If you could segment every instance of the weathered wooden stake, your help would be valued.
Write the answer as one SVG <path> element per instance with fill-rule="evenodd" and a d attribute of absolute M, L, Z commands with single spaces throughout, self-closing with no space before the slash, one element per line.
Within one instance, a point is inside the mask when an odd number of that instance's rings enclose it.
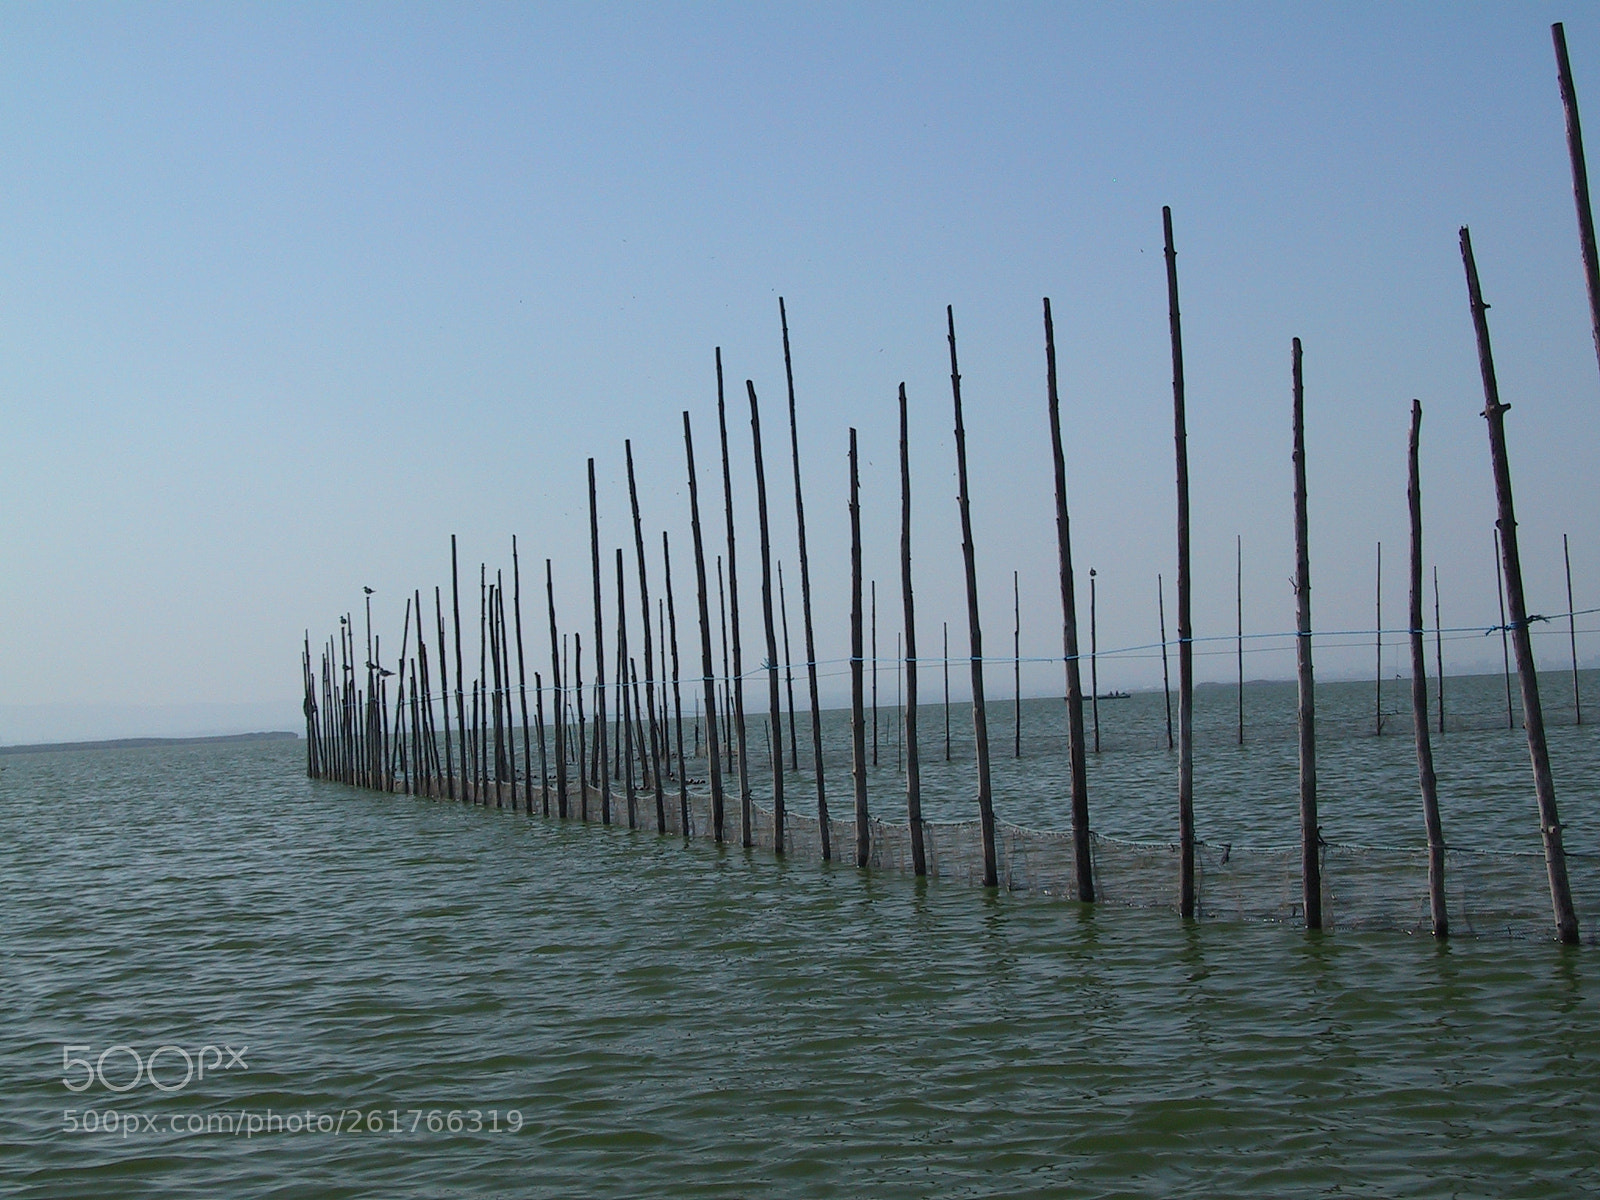
<path fill-rule="evenodd" d="M 872 666 L 871 679 L 872 733 L 872 767 L 879 766 L 879 732 L 878 677 L 877 623 L 876 602 L 876 580 L 871 580 L 870 585 L 871 636 L 870 645 Z"/>
<path fill-rule="evenodd" d="M 738 778 L 741 818 L 741 845 L 746 848 L 753 847 L 753 818 L 748 766 L 748 741 L 744 705 L 744 682 L 738 590 L 734 508 L 731 484 L 731 459 L 727 434 L 720 347 L 717 351 L 718 407 L 727 548 L 727 569 L 729 596 L 729 615 L 732 625 L 732 674 L 727 684 L 730 692 L 734 735 L 738 758 Z"/>
<path fill-rule="evenodd" d="M 1163 207 L 1163 216 L 1173 374 L 1178 546 L 1177 569 L 1179 666 L 1179 749 L 1180 915 L 1187 920 L 1196 916 L 1195 867 L 1195 834 L 1192 804 L 1193 788 L 1193 680 L 1190 578 L 1189 498 L 1185 400 L 1178 284 L 1170 207 Z"/>
<path fill-rule="evenodd" d="M 899 387 L 901 501 L 901 572 L 905 642 L 906 703 L 903 712 L 906 752 L 906 778 L 908 823 L 910 832 L 914 874 L 920 877 L 927 874 L 920 792 L 920 768 L 917 731 L 917 667 L 914 608 L 911 565 L 911 485 L 909 459 L 907 403 L 904 382 Z"/>
<path fill-rule="evenodd" d="M 1382 547 L 1380 541 L 1377 546 L 1375 601 L 1375 736 L 1381 736 L 1383 731 L 1383 714 L 1381 704 L 1382 672 L 1382 635 L 1383 631 L 1381 611 Z"/>
<path fill-rule="evenodd" d="M 1419 450 L 1422 410 L 1419 400 L 1413 399 L 1409 446 L 1410 577 L 1410 635 L 1413 719 L 1421 796 L 1429 848 L 1429 892 L 1433 932 L 1436 937 L 1448 937 L 1448 917 L 1445 888 L 1445 844 L 1437 797 L 1436 780 L 1429 736 L 1423 616 L 1422 534 Z"/>
<path fill-rule="evenodd" d="M 789 723 L 788 727 L 792 771 L 799 772 L 797 739 L 797 724 L 795 714 L 793 662 L 787 619 L 786 601 L 781 559 L 777 563 L 779 591 L 779 609 L 782 626 L 784 654 L 784 667 Z"/>
<path fill-rule="evenodd" d="M 439 647 L 440 704 L 444 728 L 444 780 L 445 794 L 453 800 L 456 796 L 456 773 L 452 761 L 452 748 L 450 728 L 449 684 L 447 674 L 446 634 L 442 614 L 441 589 L 436 585 L 435 590 L 438 641 Z M 462 760 L 464 764 L 464 744 L 462 750 Z"/>
<path fill-rule="evenodd" d="M 526 813 L 531 816 L 533 812 L 532 783 L 532 759 L 530 749 L 530 739 L 522 625 L 520 609 L 520 578 L 517 542 L 514 534 L 512 539 L 513 561 L 513 610 L 517 649 L 520 708 L 523 730 L 524 795 Z M 543 755 L 543 744 L 541 739 L 541 758 Z"/>
<path fill-rule="evenodd" d="M 666 730 L 658 728 L 655 682 L 654 651 L 651 629 L 650 601 L 647 580 L 646 559 L 630 439 L 625 441 L 625 449 L 631 512 L 633 522 L 643 636 L 643 654 L 645 669 L 645 697 L 649 719 L 650 771 L 657 814 L 657 832 L 665 831 L 665 807 L 662 771 L 662 744 Z"/>
<path fill-rule="evenodd" d="M 625 588 L 623 550 L 617 546 L 615 553 L 617 584 L 617 642 L 622 666 L 618 676 L 619 696 L 620 741 L 623 749 L 622 763 L 628 824 L 630 830 L 637 829 L 637 801 L 633 769 L 634 737 L 630 699 L 624 587 Z"/>
<path fill-rule="evenodd" d="M 1021 748 L 1020 639 L 1020 595 L 1018 570 L 1013 570 L 1014 612 L 1013 663 L 1014 671 L 1014 758 L 1020 758 Z"/>
<path fill-rule="evenodd" d="M 581 632 L 573 631 L 574 659 L 572 689 L 575 696 L 577 717 L 579 786 L 580 800 L 579 812 L 580 820 L 586 823 L 589 819 L 589 781 L 593 765 L 590 759 L 585 715 L 582 670 L 582 655 Z"/>
<path fill-rule="evenodd" d="M 1523 716 L 1530 752 L 1558 941 L 1575 945 L 1579 939 L 1579 929 L 1571 895 L 1546 739 L 1524 594 L 1510 474 L 1504 428 L 1504 415 L 1509 407 L 1500 402 L 1490 346 L 1486 315 L 1467 227 L 1462 227 L 1460 237 L 1486 400 L 1484 414 L 1487 419 L 1497 503 L 1501 553 L 1522 697 Z"/>
<path fill-rule="evenodd" d="M 1442 627 L 1438 570 L 1436 564 L 1433 569 L 1433 577 L 1435 601 L 1435 632 L 1436 666 L 1438 698 L 1437 702 L 1438 714 L 1438 730 L 1442 737 L 1445 733 L 1444 676 L 1442 654 Z"/>
<path fill-rule="evenodd" d="M 996 887 L 998 879 L 983 673 L 982 634 L 979 614 L 975 552 L 971 528 L 964 425 L 952 306 L 947 306 L 948 338 L 950 349 L 959 489 L 958 497 L 962 532 L 968 611 L 973 715 L 978 781 L 978 800 L 983 858 L 983 886 Z"/>
<path fill-rule="evenodd" d="M 468 773 L 467 768 L 468 738 L 465 714 L 464 674 L 462 650 L 458 567 L 456 534 L 451 534 L 451 543 L 453 613 L 455 638 L 457 727 L 461 752 L 462 774 L 460 799 L 465 803 L 468 798 Z"/>
<path fill-rule="evenodd" d="M 607 713 L 603 642 L 603 617 L 594 458 L 588 459 L 588 479 L 595 637 L 593 646 L 595 699 L 595 741 L 598 783 L 601 794 L 602 823 L 609 826 L 611 817 L 611 781 L 607 766 Z"/>
<path fill-rule="evenodd" d="M 553 581 L 551 560 L 546 558 L 547 597 L 552 675 L 552 696 L 554 708 L 554 751 L 558 817 L 564 820 L 568 815 L 568 785 L 565 717 L 567 682 L 562 671 L 553 593 Z M 548 790 L 545 797 L 544 810 L 548 816 Z"/>
<path fill-rule="evenodd" d="M 785 811 L 782 713 L 773 602 L 768 506 L 757 394 L 752 381 L 747 380 L 757 501 L 761 564 L 761 590 L 766 653 L 765 668 L 768 678 L 770 764 L 772 772 L 774 839 L 774 853 L 781 856 L 785 851 Z"/>
<path fill-rule="evenodd" d="M 1573 596 L 1568 535 L 1563 533 L 1563 553 L 1565 567 L 1569 625 L 1569 638 L 1571 653 L 1574 703 L 1575 709 L 1575 724 L 1581 725 L 1582 721 L 1578 660 L 1576 651 L 1575 628 L 1575 608 Z"/>
<path fill-rule="evenodd" d="M 541 782 L 541 810 L 544 817 L 549 817 L 549 798 L 550 784 L 546 743 L 546 723 L 541 673 L 535 672 L 536 730 L 538 739 Z M 531 804 L 527 811 L 532 816 Z"/>
<path fill-rule="evenodd" d="M 663 530 L 662 539 L 668 632 L 671 648 L 671 677 L 678 772 L 681 832 L 686 839 L 692 836 L 688 795 L 688 765 L 685 756 L 681 698 L 679 645 L 676 627 L 674 597 L 670 564 L 670 551 L 667 531 Z"/>
<path fill-rule="evenodd" d="M 689 412 L 683 411 L 683 419 L 691 512 L 691 524 L 695 553 L 698 604 L 701 635 L 703 685 L 705 701 L 706 741 L 714 840 L 719 843 L 724 842 L 724 798 L 717 730 L 717 710 L 706 570 L 700 519 L 693 447 Z"/>
<path fill-rule="evenodd" d="M 862 576 L 858 462 L 856 429 L 850 428 L 849 435 L 851 558 L 851 707 L 852 751 L 857 867 L 865 868 L 870 860 L 870 831 L 868 823 L 867 764 L 866 759 L 863 664 Z"/>
<path fill-rule="evenodd" d="M 1242 615 L 1242 535 L 1236 535 L 1236 596 L 1238 689 L 1237 694 L 1237 739 L 1240 746 L 1244 745 L 1244 671 Z"/>
<path fill-rule="evenodd" d="M 821 852 L 824 862 L 831 859 L 831 835 L 825 789 L 820 716 L 820 706 L 807 548 L 798 447 L 797 420 L 791 356 L 784 300 L 780 296 L 780 312 L 788 393 L 793 468 L 795 487 L 798 545 L 801 574 L 803 619 L 810 697 L 814 776 L 815 780 Z"/>
<path fill-rule="evenodd" d="M 1502 559 L 1500 531 L 1497 526 L 1493 534 L 1497 580 L 1497 595 L 1499 603 L 1500 619 L 1499 631 L 1501 635 L 1503 654 L 1503 670 L 1506 701 L 1507 729 L 1514 728 L 1510 659 L 1510 649 L 1509 628 L 1507 619 L 1504 571 Z"/>
<path fill-rule="evenodd" d="M 1174 743 L 1168 647 L 1164 616 L 1164 585 L 1162 575 L 1158 572 L 1158 613 L 1162 654 L 1163 677 L 1167 739 L 1169 752 L 1174 748 Z"/>
<path fill-rule="evenodd" d="M 1597 251 L 1578 107 L 1571 71 L 1563 25 L 1559 22 L 1552 25 L 1552 35 L 1558 66 L 1558 77 L 1565 115 L 1575 201 L 1586 284 L 1591 306 L 1592 329 L 1596 352 L 1600 357 L 1600 255 Z"/>
<path fill-rule="evenodd" d="M 1299 794 L 1302 841 L 1302 886 L 1304 911 L 1307 929 L 1322 929 L 1321 836 L 1317 805 L 1314 674 L 1312 653 L 1311 594 L 1309 563 L 1302 348 L 1299 337 L 1292 341 L 1293 417 L 1293 455 L 1295 503 L 1297 642 Z"/>
<path fill-rule="evenodd" d="M 1063 642 L 1067 689 L 1070 789 L 1078 897 L 1081 902 L 1095 901 L 1090 838 L 1087 777 L 1078 632 L 1070 534 L 1053 323 L 1049 298 L 1043 300 L 1047 370 L 1047 392 L 1054 469 L 1059 572 L 1063 611 Z"/>
<path fill-rule="evenodd" d="M 1100 753 L 1100 726 L 1098 712 L 1097 637 L 1097 571 L 1092 567 L 1089 572 L 1090 580 L 1091 602 L 1090 606 L 1091 646 L 1090 660 L 1091 672 L 1091 707 L 1093 734 L 1093 750 L 1096 754 Z"/>
<path fill-rule="evenodd" d="M 948 628 L 947 620 L 943 625 L 943 672 L 945 761 L 951 761 L 951 712 L 949 678 L 949 668 L 950 662 Z"/>

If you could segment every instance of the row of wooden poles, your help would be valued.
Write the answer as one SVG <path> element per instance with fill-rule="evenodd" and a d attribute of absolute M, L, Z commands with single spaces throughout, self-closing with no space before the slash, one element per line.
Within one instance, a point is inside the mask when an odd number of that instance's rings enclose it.
<path fill-rule="evenodd" d="M 480 571 L 480 662 L 468 720 L 455 537 L 451 551 L 455 721 L 452 733 L 442 592 L 435 588 L 437 663 L 430 663 L 420 590 L 408 600 L 394 715 L 389 712 L 387 672 L 368 624 L 365 690 L 357 686 L 355 632 L 349 616 L 323 650 L 317 676 L 307 635 L 303 658 L 309 773 L 353 784 L 503 804 L 508 793 L 515 808 L 519 775 L 525 811 L 535 812 L 532 739 L 538 742 L 541 812 L 561 817 L 572 814 L 571 783 L 578 783 L 577 816 L 588 820 L 591 790 L 597 790 L 601 821 L 611 823 L 613 802 L 607 738 L 618 732 L 628 827 L 637 827 L 640 788 L 654 798 L 657 830 L 667 829 L 665 779 L 676 775 L 680 829 L 690 833 L 689 782 L 683 735 L 683 698 L 668 534 L 661 533 L 666 612 L 655 610 L 661 646 L 659 698 L 644 537 L 630 442 L 624 442 L 643 634 L 643 684 L 627 643 L 624 552 L 616 548 L 616 721 L 608 715 L 601 552 L 594 459 L 588 460 L 593 626 L 593 747 L 584 706 L 581 635 L 574 630 L 570 662 L 558 627 L 552 561 L 544 560 L 554 720 L 548 754 L 544 679 L 534 672 L 535 713 L 529 718 L 517 545 L 512 543 L 512 623 L 508 629 L 503 578 Z M 1557 938 L 1567 944 L 1578 940 L 1529 632 L 1504 427 L 1482 296 L 1469 231 L 1460 229 L 1460 246 L 1479 355 L 1496 498 L 1499 558 L 1509 613 L 1502 624 L 1515 652 Z M 727 596 L 732 617 L 731 737 L 719 730 L 706 560 L 690 413 L 682 414 L 695 568 L 712 837 L 726 840 L 723 759 L 738 782 L 741 844 L 754 844 L 730 458 L 720 349 L 716 363 L 727 551 Z M 1184 372 L 1178 280 L 1171 209 L 1162 209 L 1172 365 L 1177 535 L 1179 911 L 1186 920 L 1197 914 L 1189 495 Z M 1292 340 L 1293 455 L 1295 487 L 1299 787 L 1303 904 L 1307 928 L 1322 928 L 1321 840 L 1317 809 L 1315 717 L 1301 341 Z M 1049 298 L 1043 301 L 1047 399 L 1053 458 L 1077 897 L 1094 902 L 1082 680 L 1053 326 Z M 1422 405 L 1413 400 L 1410 438 L 1410 634 L 1414 728 L 1428 849 L 1431 926 L 1438 937 L 1449 933 L 1444 882 L 1446 848 L 1432 765 L 1422 613 L 1422 529 L 1418 458 Z M 998 884 L 981 628 L 955 321 L 947 308 L 959 509 L 966 588 L 978 810 L 985 886 Z M 906 802 L 914 871 L 926 873 L 917 735 L 918 668 L 911 563 L 911 486 L 906 393 L 899 389 Z M 758 515 L 775 854 L 785 852 L 783 742 L 767 492 L 757 389 L 747 380 Z M 866 867 L 871 855 L 865 728 L 862 555 L 856 430 L 849 429 L 851 557 L 851 739 L 856 863 Z M 780 297 L 810 711 L 811 755 L 821 855 L 832 859 L 793 376 L 786 309 Z M 1597 352 L 1600 356 L 1600 277 L 1577 112 L 1562 26 L 1553 26 Z M 523 767 L 518 771 L 514 732 L 520 724 Z M 518 680 L 509 679 L 513 636 Z"/>

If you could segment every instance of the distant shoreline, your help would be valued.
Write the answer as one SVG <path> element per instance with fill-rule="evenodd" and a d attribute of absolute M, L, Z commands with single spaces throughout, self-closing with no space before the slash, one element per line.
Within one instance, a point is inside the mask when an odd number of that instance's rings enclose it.
<path fill-rule="evenodd" d="M 72 750 L 88 750 L 177 746 L 186 745 L 255 742 L 299 739 L 302 735 L 289 731 L 273 731 L 241 734 L 198 737 L 138 737 L 100 740 L 16 745 L 0 745 L 0 755 Z"/>

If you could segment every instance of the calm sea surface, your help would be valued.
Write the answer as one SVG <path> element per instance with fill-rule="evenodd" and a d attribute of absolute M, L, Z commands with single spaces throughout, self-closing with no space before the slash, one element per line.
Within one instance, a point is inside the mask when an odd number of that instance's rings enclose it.
<path fill-rule="evenodd" d="M 30 1196 L 1575 1196 L 1600 1194 L 1600 951 L 1526 939 L 1433 939 L 1386 932 L 1311 937 L 1289 925 L 1180 921 L 1172 912 L 1076 906 L 682 841 L 307 782 L 301 742 L 0 756 L 0 1193 Z M 1246 747 L 1233 744 L 1233 692 L 1202 690 L 1196 809 L 1202 837 L 1281 845 L 1295 841 L 1292 685 L 1249 688 Z M 1324 819 L 1329 841 L 1414 846 L 1422 836 L 1405 692 L 1395 684 L 1384 738 L 1372 738 L 1372 685 L 1325 688 Z M 1456 727 L 1436 743 L 1447 837 L 1470 848 L 1538 848 L 1525 740 L 1504 726 L 1504 694 L 1493 680 L 1451 681 Z M 1103 754 L 1093 763 L 1094 824 L 1107 835 L 1170 839 L 1176 820 L 1160 693 L 1101 704 Z M 996 704 L 997 808 L 1006 819 L 1046 828 L 1066 824 L 1058 701 L 1024 705 L 1024 758 L 1012 761 L 1009 703 Z M 1575 730 L 1557 675 L 1548 680 L 1557 785 L 1571 851 L 1600 850 L 1600 743 L 1591 724 Z M 969 717 L 956 710 L 952 764 L 943 766 L 943 710 L 922 710 L 933 817 L 970 815 Z M 901 805 L 887 705 L 872 803 L 887 815 Z M 848 808 L 849 781 L 840 758 L 829 791 Z"/>

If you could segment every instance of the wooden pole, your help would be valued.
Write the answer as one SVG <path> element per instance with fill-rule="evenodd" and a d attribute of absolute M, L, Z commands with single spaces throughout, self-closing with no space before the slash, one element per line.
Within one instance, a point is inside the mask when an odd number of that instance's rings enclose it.
<path fill-rule="evenodd" d="M 643 636 L 645 675 L 645 699 L 649 716 L 650 771 L 657 814 L 657 832 L 665 831 L 665 805 L 662 772 L 662 745 L 665 729 L 658 730 L 654 662 L 654 649 L 651 630 L 651 617 L 646 568 L 646 558 L 630 440 L 625 440 L 625 449 L 631 512 L 633 523 Z"/>
<path fill-rule="evenodd" d="M 554 710 L 554 746 L 556 788 L 558 816 L 564 820 L 568 815 L 568 785 L 565 717 L 567 681 L 562 671 L 553 593 L 553 581 L 551 560 L 546 558 L 547 598 Z M 548 792 L 545 801 L 545 811 L 548 816 Z"/>
<path fill-rule="evenodd" d="M 452 587 L 455 644 L 457 728 L 461 750 L 462 780 L 460 799 L 464 802 L 468 799 L 467 745 L 468 741 L 465 713 L 464 675 L 461 634 L 459 584 L 456 534 L 451 534 Z"/>
<path fill-rule="evenodd" d="M 678 771 L 681 832 L 686 839 L 692 836 L 688 794 L 688 768 L 685 753 L 682 715 L 680 659 L 670 561 L 668 533 L 663 529 L 662 539 L 667 618 L 672 662 L 671 673 L 676 749 L 679 767 Z"/>
<path fill-rule="evenodd" d="M 782 625 L 787 703 L 789 722 L 788 730 L 790 743 L 791 769 L 798 773 L 799 767 L 797 740 L 797 725 L 795 714 L 793 660 L 790 643 L 782 565 L 780 559 L 777 564 L 779 591 L 779 609 Z"/>
<path fill-rule="evenodd" d="M 752 381 L 747 380 L 757 501 L 761 564 L 761 589 L 766 655 L 765 667 L 768 678 L 768 698 L 770 738 L 774 832 L 774 853 L 781 856 L 785 851 L 785 810 L 782 712 L 772 589 L 772 563 L 770 549 L 768 504 L 761 436 L 758 398 Z"/>
<path fill-rule="evenodd" d="M 1500 630 L 1503 653 L 1503 669 L 1505 685 L 1507 729 L 1514 727 L 1510 661 L 1510 644 L 1506 608 L 1505 584 L 1502 559 L 1500 530 L 1496 528 L 1493 535 L 1497 578 L 1497 594 L 1499 602 L 1500 620 Z"/>
<path fill-rule="evenodd" d="M 724 744 L 729 770 L 732 771 L 735 746 L 730 739 L 732 730 L 731 671 L 728 642 L 728 618 L 725 582 L 722 557 L 719 553 L 716 557 L 716 569 L 718 589 L 718 609 L 722 648 L 721 673 L 721 704 L 720 713 L 724 735 Z"/>
<path fill-rule="evenodd" d="M 850 428 L 849 435 L 851 558 L 851 706 L 852 752 L 856 836 L 856 859 L 858 868 L 866 867 L 870 859 L 864 702 L 862 578 L 858 459 L 856 429 Z"/>
<path fill-rule="evenodd" d="M 1096 754 L 1100 753 L 1100 726 L 1098 712 L 1097 637 L 1097 571 L 1092 567 L 1089 572 L 1090 580 L 1091 602 L 1090 606 L 1091 646 L 1090 662 L 1091 670 L 1091 707 L 1093 734 L 1093 750 Z"/>
<path fill-rule="evenodd" d="M 607 713 L 603 642 L 603 617 L 594 459 L 588 459 L 588 480 L 595 638 L 593 647 L 595 699 L 595 741 L 598 783 L 601 794 L 602 823 L 609 826 L 611 818 L 611 782 L 607 767 Z"/>
<path fill-rule="evenodd" d="M 896 773 L 899 774 L 902 768 L 903 756 L 903 741 L 902 730 L 904 718 L 904 710 L 902 696 L 902 677 L 901 672 L 904 664 L 903 633 L 897 633 L 896 660 L 896 710 L 897 714 L 896 733 Z"/>
<path fill-rule="evenodd" d="M 727 575 L 729 594 L 729 614 L 732 626 L 732 673 L 728 683 L 730 694 L 735 744 L 738 756 L 738 778 L 741 818 L 741 845 L 746 848 L 753 846 L 752 798 L 748 770 L 748 740 L 744 706 L 744 681 L 738 591 L 734 508 L 731 484 L 731 459 L 727 434 L 720 352 L 718 347 L 716 359 L 718 384 L 718 417 L 721 454 L 727 549 Z"/>
<path fill-rule="evenodd" d="M 456 774 L 452 759 L 452 748 L 450 728 L 449 682 L 447 676 L 446 636 L 442 613 L 441 589 L 436 585 L 435 590 L 439 659 L 440 705 L 444 728 L 444 775 L 445 795 L 452 799 L 456 797 Z"/>
<path fill-rule="evenodd" d="M 1187 920 L 1196 916 L 1195 873 L 1195 834 L 1192 804 L 1193 784 L 1192 704 L 1193 700 L 1192 632 L 1190 590 L 1189 501 L 1185 400 L 1178 284 L 1170 207 L 1163 207 L 1163 217 L 1173 375 L 1178 544 L 1177 571 L 1179 662 L 1179 747 L 1180 915 Z"/>
<path fill-rule="evenodd" d="M 1018 570 L 1013 570 L 1014 617 L 1013 657 L 1014 677 L 1014 758 L 1020 758 L 1021 746 L 1020 641 L 1020 595 Z"/>
<path fill-rule="evenodd" d="M 623 551 L 617 546 L 615 553 L 617 584 L 617 642 L 622 665 L 618 678 L 619 692 L 620 741 L 623 749 L 622 761 L 628 824 L 630 830 L 637 829 L 637 801 L 633 770 L 634 740 L 629 686 L 627 640 L 624 589 L 625 585 Z"/>
<path fill-rule="evenodd" d="M 1563 553 L 1565 567 L 1569 625 L 1569 640 L 1571 652 L 1574 703 L 1575 709 L 1575 724 L 1582 725 L 1581 702 L 1578 662 L 1575 637 L 1575 608 L 1573 596 L 1568 535 L 1563 533 Z"/>
<path fill-rule="evenodd" d="M 488 729 L 489 679 L 487 661 L 488 638 L 486 564 L 480 564 L 480 672 L 478 678 L 482 693 L 481 709 L 474 723 L 477 731 L 476 750 L 476 760 L 479 770 L 478 802 L 488 806 L 487 787 L 489 780 L 488 741 L 487 737 Z M 495 748 L 498 754 L 498 743 Z"/>
<path fill-rule="evenodd" d="M 906 751 L 906 777 L 908 822 L 911 840 L 914 874 L 920 877 L 926 875 L 926 864 L 920 790 L 920 766 L 917 733 L 917 667 L 914 608 L 911 565 L 911 485 L 909 461 L 907 403 L 904 382 L 899 385 L 901 503 L 901 572 L 905 642 L 906 703 L 903 711 Z"/>
<path fill-rule="evenodd" d="M 1500 402 L 1490 346 L 1485 305 L 1481 292 L 1467 227 L 1459 232 L 1479 353 L 1497 503 L 1501 553 L 1522 697 L 1524 723 L 1530 751 L 1557 936 L 1562 943 L 1577 944 L 1579 929 L 1570 891 L 1545 731 L 1524 595 L 1503 415 L 1510 407 Z"/>
<path fill-rule="evenodd" d="M 1314 675 L 1312 651 L 1311 594 L 1309 559 L 1302 349 L 1299 337 L 1292 341 L 1293 419 L 1293 455 L 1295 499 L 1297 642 L 1299 800 L 1302 837 L 1302 894 L 1307 929 L 1321 929 L 1321 836 L 1317 803 Z"/>
<path fill-rule="evenodd" d="M 1422 409 L 1419 401 L 1414 398 L 1409 442 L 1410 578 L 1410 635 L 1413 720 L 1420 786 L 1429 851 L 1429 890 L 1433 935 L 1443 938 L 1449 934 L 1445 887 L 1445 844 L 1437 797 L 1436 780 L 1429 736 L 1423 615 L 1422 535 L 1419 450 Z"/>
<path fill-rule="evenodd" d="M 1442 627 L 1440 603 L 1440 594 L 1437 565 L 1433 569 L 1433 577 L 1435 601 L 1435 638 L 1437 685 L 1438 730 L 1442 737 L 1445 733 L 1444 676 L 1442 654 Z"/>
<path fill-rule="evenodd" d="M 684 410 L 683 419 L 691 512 L 691 523 L 695 554 L 698 604 L 701 635 L 703 686 L 705 701 L 706 741 L 714 840 L 719 843 L 724 842 L 724 799 L 717 729 L 717 710 L 706 570 L 700 519 L 692 437 L 689 413 Z"/>
<path fill-rule="evenodd" d="M 1078 631 L 1061 424 L 1056 358 L 1050 300 L 1043 300 L 1047 373 L 1047 392 L 1054 469 L 1059 571 L 1063 618 L 1063 641 L 1068 718 L 1070 789 L 1078 897 L 1081 902 L 1095 901 L 1090 838 L 1086 760 Z"/>
<path fill-rule="evenodd" d="M 831 835 L 825 789 L 819 695 L 807 549 L 801 482 L 795 397 L 789 339 L 784 301 L 780 296 L 780 312 L 788 393 L 792 455 L 795 489 L 798 544 L 801 575 L 803 620 L 810 697 L 813 762 L 822 860 L 831 860 Z"/>
<path fill-rule="evenodd" d="M 1164 616 L 1164 587 L 1162 575 L 1158 572 L 1158 612 L 1161 642 L 1167 742 L 1169 751 L 1174 750 L 1174 742 L 1169 665 L 1168 644 Z"/>
<path fill-rule="evenodd" d="M 1585 279 L 1591 307 L 1592 329 L 1596 352 L 1600 357 L 1600 255 L 1597 251 L 1578 107 L 1571 71 L 1563 25 L 1559 22 L 1552 25 L 1552 35 L 1558 66 L 1558 78 L 1564 110 Z"/>
<path fill-rule="evenodd" d="M 546 723 L 542 679 L 541 673 L 535 672 L 536 732 L 538 738 L 541 784 L 541 810 L 544 817 L 549 817 L 549 774 L 546 741 Z M 530 805 L 527 811 L 531 817 L 533 811 Z"/>
<path fill-rule="evenodd" d="M 586 823 L 589 819 L 589 783 L 592 767 L 589 751 L 584 702 L 582 670 L 581 632 L 573 631 L 574 661 L 572 688 L 576 701 L 578 744 L 579 793 L 580 798 L 579 811 L 580 820 Z"/>
<path fill-rule="evenodd" d="M 524 791 L 525 811 L 531 816 L 533 812 L 532 783 L 532 759 L 530 751 L 528 710 L 523 638 L 520 605 L 520 578 L 517 542 L 514 534 L 512 539 L 513 561 L 513 601 L 514 623 L 517 647 L 519 699 L 523 730 L 523 754 L 525 781 Z M 541 732 L 541 760 L 544 752 Z"/>
<path fill-rule="evenodd" d="M 998 879 L 983 673 L 982 634 L 979 614 L 975 552 L 971 528 L 964 425 L 952 306 L 947 306 L 948 338 L 950 349 L 959 489 L 958 496 L 962 534 L 968 610 L 973 717 L 978 779 L 978 800 L 983 859 L 983 882 L 985 887 L 997 887 Z"/>

